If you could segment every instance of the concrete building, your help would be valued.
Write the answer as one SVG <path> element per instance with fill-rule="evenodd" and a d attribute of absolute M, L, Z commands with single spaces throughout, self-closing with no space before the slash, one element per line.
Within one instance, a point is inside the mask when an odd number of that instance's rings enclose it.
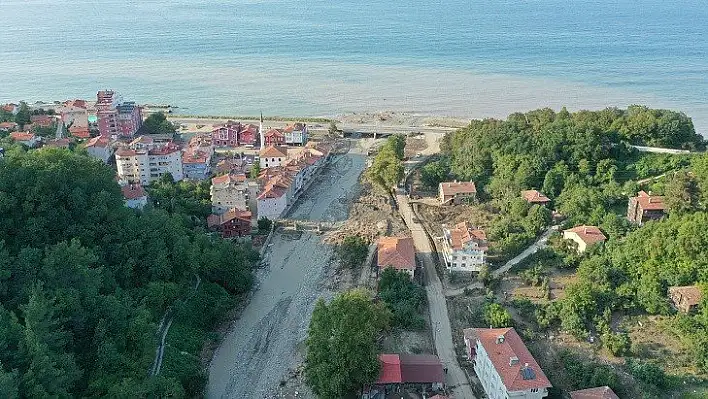
<path fill-rule="evenodd" d="M 73 100 L 67 101 L 59 108 L 59 112 L 61 119 L 65 126 L 75 126 L 77 130 L 80 127 L 85 128 L 87 131 L 89 126 L 88 117 L 88 111 L 86 102 L 83 100 Z"/>
<path fill-rule="evenodd" d="M 439 199 L 441 204 L 446 205 L 453 204 L 470 203 L 476 201 L 476 187 L 474 182 L 443 182 L 439 184 Z"/>
<path fill-rule="evenodd" d="M 198 148 L 187 148 L 184 152 L 182 159 L 183 167 L 183 173 L 185 178 L 195 180 L 203 180 L 208 178 L 211 173 L 211 152 L 207 150 L 203 151 Z"/>
<path fill-rule="evenodd" d="M 598 227 L 582 225 L 569 229 L 563 231 L 563 238 L 575 242 L 577 245 L 577 252 L 581 253 L 585 252 L 587 248 L 597 243 L 600 243 L 606 241 L 606 237 Z"/>
<path fill-rule="evenodd" d="M 96 111 L 96 115 L 98 119 L 98 127 L 100 135 L 108 137 L 133 137 L 142 125 L 142 109 L 133 102 L 124 102 L 121 96 L 116 92 L 109 90 L 104 90 L 97 93 Z"/>
<path fill-rule="evenodd" d="M 284 142 L 286 145 L 303 146 L 307 144 L 308 140 L 308 132 L 307 125 L 303 123 L 297 123 L 287 126 L 283 129 L 282 133 L 284 137 Z"/>
<path fill-rule="evenodd" d="M 159 178 L 168 173 L 172 175 L 174 181 L 179 181 L 183 179 L 182 153 L 180 148 L 171 142 L 167 143 L 154 143 L 148 139 L 140 138 L 133 141 L 128 148 L 118 149 L 115 154 L 119 179 L 129 182 L 138 183 L 144 185 L 148 185 Z"/>
<path fill-rule="evenodd" d="M 385 269 L 390 267 L 400 271 L 408 273 L 412 279 L 416 270 L 415 250 L 412 237 L 407 237 L 403 238 L 397 237 L 380 237 L 377 244 L 377 264 L 379 273 Z"/>
<path fill-rule="evenodd" d="M 499 328 L 495 329 L 475 328 L 468 328 L 463 331 L 467 357 L 474 363 L 474 370 L 481 383 L 486 394 L 489 399 L 540 399 L 548 395 L 548 390 L 552 385 L 517 333 L 514 328 Z"/>
<path fill-rule="evenodd" d="M 246 176 L 242 174 L 227 174 L 225 175 L 216 177 L 211 180 L 212 184 L 210 190 L 212 206 L 212 212 L 216 214 L 221 214 L 231 209 L 236 208 L 244 210 L 250 210 L 249 201 L 249 194 L 248 185 L 246 181 Z"/>
<path fill-rule="evenodd" d="M 108 164 L 113 154 L 113 148 L 111 144 L 110 139 L 104 136 L 98 136 L 91 139 L 84 144 L 84 148 L 85 148 L 90 156 L 101 160 L 105 163 Z"/>
<path fill-rule="evenodd" d="M 139 184 L 134 184 L 130 183 L 122 186 L 121 190 L 125 201 L 125 206 L 135 209 L 143 209 L 147 205 L 148 197 L 146 192 L 143 187 Z"/>
<path fill-rule="evenodd" d="M 260 168 L 263 169 L 275 167 L 279 167 L 287 158 L 287 148 L 278 146 L 270 145 L 260 150 L 259 156 Z"/>
<path fill-rule="evenodd" d="M 628 204 L 628 210 L 627 217 L 629 221 L 640 225 L 650 220 L 657 220 L 663 218 L 665 214 L 666 208 L 663 197 L 659 196 L 653 196 L 641 190 L 636 197 L 630 197 Z"/>
<path fill-rule="evenodd" d="M 486 261 L 485 256 L 488 246 L 485 231 L 471 227 L 466 222 L 462 222 L 451 228 L 443 227 L 443 253 L 448 272 L 479 272 Z"/>

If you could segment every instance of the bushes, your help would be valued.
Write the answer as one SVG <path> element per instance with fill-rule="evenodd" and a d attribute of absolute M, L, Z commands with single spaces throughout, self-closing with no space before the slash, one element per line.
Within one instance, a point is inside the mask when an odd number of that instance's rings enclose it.
<path fill-rule="evenodd" d="M 409 274 L 405 272 L 399 272 L 392 268 L 386 268 L 381 274 L 379 282 L 379 292 L 378 296 L 382 299 L 392 313 L 392 325 L 404 328 L 422 329 L 425 325 L 425 320 L 420 314 L 425 301 L 425 293 L 424 289 L 410 279 Z"/>
<path fill-rule="evenodd" d="M 485 322 L 494 328 L 509 327 L 513 325 L 511 314 L 503 307 L 499 304 L 495 303 L 487 303 L 484 308 L 484 316 Z"/>
<path fill-rule="evenodd" d="M 336 246 L 335 250 L 343 266 L 350 268 L 360 267 L 366 259 L 368 252 L 368 247 L 369 245 L 365 239 L 359 236 L 347 236 L 342 242 Z"/>

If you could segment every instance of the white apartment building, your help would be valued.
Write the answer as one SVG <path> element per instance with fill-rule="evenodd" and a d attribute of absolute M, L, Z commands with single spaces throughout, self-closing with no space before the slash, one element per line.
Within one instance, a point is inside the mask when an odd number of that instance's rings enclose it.
<path fill-rule="evenodd" d="M 181 149 L 176 145 L 172 143 L 151 144 L 133 142 L 129 148 L 119 149 L 115 154 L 119 179 L 130 182 L 137 182 L 143 185 L 148 185 L 169 172 L 175 181 L 183 180 L 182 155 Z"/>
<path fill-rule="evenodd" d="M 113 154 L 113 148 L 109 138 L 101 136 L 98 136 L 91 139 L 84 144 L 84 146 L 90 156 L 99 159 L 107 164 Z"/>
<path fill-rule="evenodd" d="M 474 370 L 481 383 L 486 394 L 489 399 L 540 399 L 548 396 L 548 390 L 552 385 L 519 336 L 514 328 L 498 328 L 494 329 L 476 328 L 468 328 L 463 331 L 467 357 L 474 363 Z"/>
<path fill-rule="evenodd" d="M 486 261 L 485 255 L 488 248 L 485 231 L 471 228 L 465 221 L 450 228 L 443 226 L 443 253 L 448 272 L 479 272 Z"/>

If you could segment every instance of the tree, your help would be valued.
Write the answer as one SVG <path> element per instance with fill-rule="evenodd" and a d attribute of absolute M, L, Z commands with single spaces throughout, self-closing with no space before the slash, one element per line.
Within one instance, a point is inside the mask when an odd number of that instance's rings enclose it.
<path fill-rule="evenodd" d="M 685 213 L 695 211 L 698 207 L 699 191 L 696 179 L 691 175 L 685 171 L 680 171 L 675 173 L 667 182 L 665 189 L 665 202 L 670 212 L 675 213 Z"/>
<path fill-rule="evenodd" d="M 368 248 L 369 246 L 365 239 L 359 236 L 354 235 L 345 237 L 343 241 L 336 247 L 336 251 L 342 264 L 343 265 L 350 268 L 355 268 L 361 266 L 366 259 L 368 252 Z"/>
<path fill-rule="evenodd" d="M 176 133 L 176 128 L 172 123 L 168 121 L 164 113 L 160 112 L 150 114 L 144 121 L 141 129 L 142 133 L 147 134 L 167 134 L 171 135 Z"/>
<path fill-rule="evenodd" d="M 380 365 L 378 359 L 379 350 L 377 340 L 381 332 L 389 326 L 390 313 L 383 304 L 373 302 L 370 294 L 362 290 L 353 290 L 339 294 L 328 304 L 322 299 L 318 300 L 313 311 L 306 342 L 305 373 L 306 382 L 319 397 L 335 399 L 350 397 L 362 387 L 375 381 L 378 376 Z"/>
<path fill-rule="evenodd" d="M 25 102 L 21 102 L 19 106 L 19 110 L 15 115 L 15 123 L 23 127 L 31 121 L 31 113 L 28 106 Z"/>
<path fill-rule="evenodd" d="M 254 163 L 249 172 L 249 177 L 252 179 L 257 179 L 259 175 L 261 170 L 260 164 L 261 163 L 258 162 Z"/>
<path fill-rule="evenodd" d="M 513 323 L 511 315 L 504 307 L 497 303 L 490 303 L 484 306 L 484 318 L 486 323 L 495 328 L 508 327 L 512 326 Z"/>
<path fill-rule="evenodd" d="M 437 188 L 440 183 L 446 181 L 449 175 L 450 169 L 449 161 L 445 158 L 431 162 L 422 167 L 420 175 L 421 180 L 426 187 L 431 188 Z"/>
<path fill-rule="evenodd" d="M 426 298 L 424 289 L 412 281 L 408 273 L 391 268 L 387 268 L 380 274 L 379 285 L 379 296 L 386 304 L 389 309 L 392 313 L 392 325 L 407 328 L 415 328 L 419 329 L 424 327 L 425 321 L 420 314 L 421 310 Z"/>
<path fill-rule="evenodd" d="M 258 226 L 258 230 L 260 234 L 265 234 L 269 232 L 270 232 L 273 223 L 271 220 L 264 216 L 260 217 L 257 222 Z"/>
<path fill-rule="evenodd" d="M 328 130 L 328 134 L 331 136 L 334 136 L 338 134 L 339 130 L 337 126 L 336 121 L 332 120 L 330 123 Z"/>

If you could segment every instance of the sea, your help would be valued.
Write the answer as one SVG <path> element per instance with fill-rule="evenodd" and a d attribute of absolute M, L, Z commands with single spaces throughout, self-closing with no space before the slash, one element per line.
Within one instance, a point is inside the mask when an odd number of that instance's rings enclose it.
<path fill-rule="evenodd" d="M 124 98 L 144 103 L 172 104 L 183 114 L 234 115 L 332 116 L 344 113 L 385 110 L 466 118 L 503 117 L 512 112 L 540 108 L 594 109 L 635 104 L 679 110 L 693 118 L 697 131 L 708 136 L 708 0 L 693 0 L 229 0 L 0 0 L 0 102 L 95 98 L 96 90 L 110 88 L 119 91 Z"/>

